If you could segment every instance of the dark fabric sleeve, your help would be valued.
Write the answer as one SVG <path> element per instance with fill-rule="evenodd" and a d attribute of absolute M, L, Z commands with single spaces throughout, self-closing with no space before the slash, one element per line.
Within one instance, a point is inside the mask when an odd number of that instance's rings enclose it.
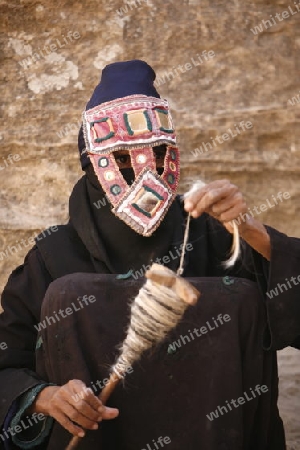
<path fill-rule="evenodd" d="M 241 239 L 241 256 L 232 268 L 225 270 L 220 262 L 225 260 L 229 253 L 232 237 L 223 226 L 213 219 L 209 218 L 208 224 L 209 234 L 208 232 L 209 248 L 208 255 L 210 276 L 222 276 L 226 275 L 250 279 L 257 282 L 261 291 L 262 299 L 265 303 L 268 322 L 265 332 L 263 345 L 266 350 L 279 350 L 288 346 L 292 346 L 300 349 L 300 239 L 288 236 L 266 225 L 271 241 L 271 258 L 270 262 L 257 252 Z"/>
<path fill-rule="evenodd" d="M 1 300 L 3 311 L 0 315 L 0 343 L 5 343 L 6 349 L 0 351 L 0 424 L 2 424 L 13 402 L 22 394 L 35 386 L 44 382 L 35 372 L 35 351 L 37 332 L 34 326 L 39 322 L 41 305 L 46 291 L 52 280 L 44 265 L 38 250 L 35 246 L 28 254 L 23 264 L 13 271 L 3 292 Z"/>
<path fill-rule="evenodd" d="M 54 420 L 52 417 L 47 417 L 42 414 L 37 415 L 38 420 L 32 420 L 33 424 L 27 429 L 22 430 L 22 419 L 25 419 L 26 411 L 34 401 L 36 397 L 47 384 L 40 384 L 19 397 L 18 405 L 18 409 L 10 423 L 11 429 L 16 429 L 18 425 L 21 429 L 18 433 L 14 433 L 12 440 L 17 447 L 23 449 L 31 449 L 43 443 L 49 434 L 52 428 Z"/>
<path fill-rule="evenodd" d="M 286 235 L 266 225 L 271 241 L 271 261 L 269 263 L 262 257 L 253 251 L 254 262 L 259 283 L 265 297 L 268 321 L 268 329 L 265 334 L 264 347 L 269 350 L 279 350 L 288 346 L 293 346 L 300 349 L 300 239 L 286 236 Z"/>

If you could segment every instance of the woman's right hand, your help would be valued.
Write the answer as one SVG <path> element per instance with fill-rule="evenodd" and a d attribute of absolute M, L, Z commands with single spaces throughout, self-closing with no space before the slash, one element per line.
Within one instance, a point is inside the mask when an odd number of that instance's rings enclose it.
<path fill-rule="evenodd" d="M 119 414 L 119 409 L 105 407 L 96 395 L 80 380 L 71 380 L 63 386 L 50 386 L 46 387 L 39 393 L 29 411 L 29 413 L 42 413 L 46 416 L 52 417 L 74 436 L 83 437 L 85 433 L 84 429 L 94 430 L 98 429 L 98 423 L 104 419 L 108 420 L 116 418 Z"/>

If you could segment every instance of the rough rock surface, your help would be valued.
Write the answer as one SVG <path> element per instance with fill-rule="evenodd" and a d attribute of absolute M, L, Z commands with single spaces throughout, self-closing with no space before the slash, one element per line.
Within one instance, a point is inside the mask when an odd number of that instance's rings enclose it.
<path fill-rule="evenodd" d="M 73 185 L 80 175 L 76 145 L 82 110 L 105 64 L 116 60 L 138 58 L 145 59 L 156 69 L 158 76 L 157 86 L 161 94 L 170 100 L 182 150 L 182 191 L 197 176 L 207 181 L 223 177 L 232 179 L 246 195 L 252 211 L 281 192 L 288 192 L 290 197 L 260 214 L 260 219 L 291 235 L 300 236 L 299 224 L 300 202 L 299 90 L 300 6 L 282 0 L 230 1 L 188 0 L 177 1 L 149 0 L 97 2 L 90 0 L 84 2 L 32 0 L 0 0 L 0 47 L 2 66 L 1 74 L 0 175 L 0 288 L 14 267 L 21 263 L 30 246 L 29 239 L 47 226 L 66 222 L 68 218 L 67 201 Z M 291 450 L 300 449 L 300 411 L 299 406 L 300 390 L 296 380 L 298 353 L 286 349 L 279 358 L 282 377 L 282 393 L 280 402 L 287 428 L 287 436 Z M 242 128 L 240 121 L 251 122 L 251 128 Z"/>

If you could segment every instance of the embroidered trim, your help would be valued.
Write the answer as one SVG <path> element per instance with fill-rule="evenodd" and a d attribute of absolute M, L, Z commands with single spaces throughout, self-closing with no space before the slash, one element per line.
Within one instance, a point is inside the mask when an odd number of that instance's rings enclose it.
<path fill-rule="evenodd" d="M 117 146 L 112 149 L 106 150 L 101 152 L 84 150 L 82 153 L 86 153 L 91 154 L 105 156 L 103 155 L 108 155 L 116 151 L 121 150 L 129 150 L 140 149 L 149 148 L 150 145 L 152 147 L 151 148 L 162 145 L 163 144 L 170 145 L 174 145 L 174 143 L 169 141 L 166 139 L 162 139 L 158 141 L 156 140 L 152 142 L 150 141 L 147 143 L 143 143 L 139 144 L 138 142 L 133 145 L 132 144 L 124 143 L 123 141 L 119 141 L 120 145 Z"/>
<path fill-rule="evenodd" d="M 160 200 L 163 200 L 163 197 L 158 194 L 158 193 L 148 186 L 144 185 L 143 184 L 144 189 L 149 192 L 150 192 L 154 195 Z"/>
<path fill-rule="evenodd" d="M 174 198 L 175 194 L 164 182 L 157 173 L 153 172 L 146 167 L 140 174 L 139 176 L 117 205 L 113 208 L 112 212 L 138 233 L 144 236 L 150 236 L 158 227 L 164 218 Z M 143 194 L 142 190 L 155 195 L 157 201 L 154 203 L 152 211 L 147 211 L 138 204 L 144 194 Z M 144 189 L 146 185 L 148 189 Z"/>
<path fill-rule="evenodd" d="M 120 171 L 117 163 L 113 154 L 106 155 L 105 158 L 108 164 L 101 167 L 101 161 L 104 157 L 100 155 L 90 155 L 89 156 L 95 172 L 99 182 L 112 205 L 115 206 L 124 195 L 129 187 L 122 175 Z M 105 177 L 105 175 L 108 171 L 113 171 L 115 178 Z"/>
<path fill-rule="evenodd" d="M 178 147 L 167 147 L 166 157 L 164 163 L 164 171 L 162 175 L 162 179 L 166 182 L 172 191 L 176 192 L 178 187 L 180 175 L 180 155 Z"/>
<path fill-rule="evenodd" d="M 100 143 L 113 137 L 115 134 L 113 130 L 113 126 L 110 118 L 108 117 L 104 117 L 104 118 L 92 121 L 91 123 L 90 121 L 90 131 L 93 136 L 94 140 L 94 143 Z M 99 137 L 97 133 L 97 129 L 95 128 L 95 124 L 99 124 L 101 123 L 107 123 L 108 126 L 110 131 L 108 134 L 102 137 Z"/>
<path fill-rule="evenodd" d="M 144 210 L 138 205 L 134 203 L 131 205 L 140 212 L 150 218 L 151 218 L 151 214 Z"/>
<path fill-rule="evenodd" d="M 172 121 L 170 114 L 168 110 L 161 109 L 159 108 L 155 108 L 154 110 L 156 113 L 156 117 L 158 122 L 160 126 L 159 128 L 160 130 L 165 132 L 166 133 L 170 133 L 170 134 L 174 133 L 174 131 Z M 163 114 L 163 115 L 167 116 L 167 118 L 169 126 L 168 128 L 164 127 L 161 121 L 159 114 Z"/>
<path fill-rule="evenodd" d="M 151 120 L 147 111 L 144 111 L 143 113 L 146 119 L 148 130 L 151 131 L 153 130 L 152 124 Z"/>
<path fill-rule="evenodd" d="M 103 142 L 104 141 L 109 139 L 115 135 L 115 133 L 114 132 L 110 132 L 109 134 L 102 138 L 96 138 L 94 142 L 99 143 Z"/>
<path fill-rule="evenodd" d="M 159 113 L 166 115 L 171 128 L 172 120 L 167 101 L 162 99 L 144 96 L 129 96 L 124 98 L 105 103 L 83 113 L 83 132 L 86 145 L 86 152 L 94 154 L 108 154 L 116 150 L 151 147 L 163 144 L 172 145 L 176 145 L 176 138 L 174 130 L 163 125 L 159 117 Z M 140 129 L 135 129 L 130 123 L 130 115 L 136 115 L 137 124 L 142 119 L 137 116 L 140 114 L 145 118 L 145 128 Z M 110 132 L 103 136 L 96 135 L 97 129 L 96 125 L 104 122 L 108 123 Z"/>
<path fill-rule="evenodd" d="M 156 171 L 156 162 L 154 153 L 152 149 L 152 147 L 146 147 L 142 149 L 141 148 L 128 150 L 131 158 L 131 164 L 134 170 L 135 176 L 137 178 L 143 169 L 146 167 L 154 171 Z M 141 157 L 141 162 L 137 161 L 139 156 L 143 156 L 146 160 L 143 162 Z"/>
<path fill-rule="evenodd" d="M 129 135 L 133 136 L 134 135 L 134 131 L 131 129 L 128 118 L 128 114 L 126 113 L 124 113 L 123 118 L 124 116 L 124 121 Z"/>

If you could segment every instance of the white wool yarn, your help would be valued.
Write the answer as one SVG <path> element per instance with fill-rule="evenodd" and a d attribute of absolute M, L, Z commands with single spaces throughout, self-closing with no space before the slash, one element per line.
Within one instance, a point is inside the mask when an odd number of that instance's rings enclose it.
<path fill-rule="evenodd" d="M 112 371 L 120 378 L 124 378 L 127 368 L 140 358 L 142 353 L 160 342 L 166 337 L 167 333 L 177 325 L 189 305 L 178 296 L 175 290 L 166 286 L 160 285 L 148 279 L 145 284 L 141 289 L 131 305 L 131 318 L 126 337 L 120 349 L 121 354 L 114 366 L 112 367 Z"/>
<path fill-rule="evenodd" d="M 237 224 L 233 221 L 232 220 L 231 224 L 233 228 L 233 240 L 229 259 L 223 262 L 224 268 L 228 268 L 233 267 L 240 255 L 240 237 L 238 228 Z M 188 197 L 191 194 L 195 192 L 206 185 L 207 184 L 200 180 L 196 181 L 198 182 L 193 183 L 193 184 L 189 191 L 184 194 L 184 198 Z"/>

